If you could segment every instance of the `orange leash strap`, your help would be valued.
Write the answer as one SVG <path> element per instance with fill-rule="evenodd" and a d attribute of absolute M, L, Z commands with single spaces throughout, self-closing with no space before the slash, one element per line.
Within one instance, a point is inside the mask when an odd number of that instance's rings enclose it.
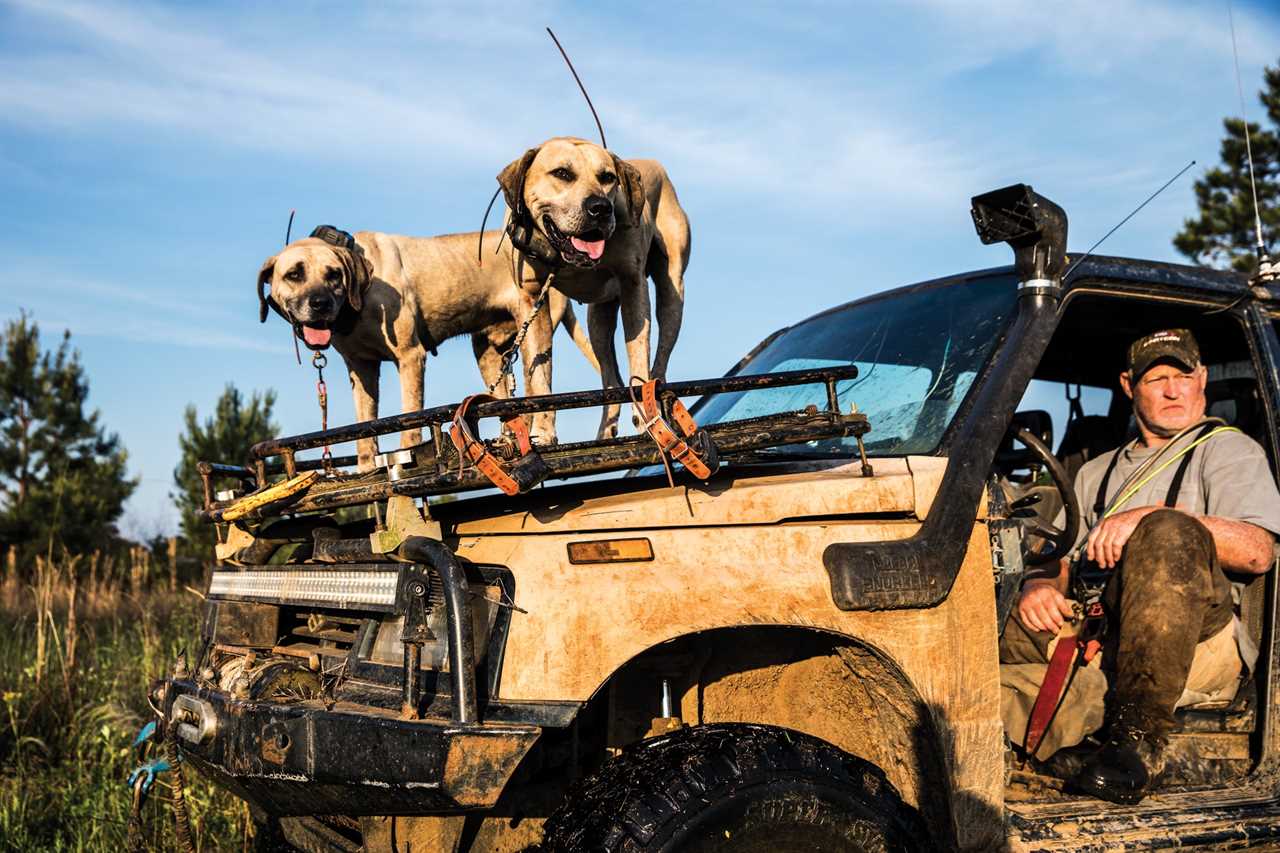
<path fill-rule="evenodd" d="M 526 424 L 520 415 L 504 422 L 516 437 L 517 447 L 521 455 L 517 463 L 525 476 L 513 477 L 491 451 L 486 443 L 475 436 L 467 411 L 473 402 L 489 402 L 498 399 L 488 394 L 475 394 L 464 399 L 456 411 L 449 432 L 453 443 L 461 456 L 471 461 L 480 472 L 505 494 L 514 496 L 540 482 L 546 475 L 537 476 L 537 472 L 545 472 L 546 468 L 534 450 Z"/>
<path fill-rule="evenodd" d="M 638 405 L 643 421 L 642 426 L 664 455 L 668 454 L 698 478 L 706 481 L 714 472 L 714 468 L 663 419 L 658 401 L 658 380 L 649 380 L 641 385 L 641 397 Z M 697 432 L 697 425 L 683 404 L 678 399 L 672 402 L 671 415 L 684 438 L 692 439 Z"/>

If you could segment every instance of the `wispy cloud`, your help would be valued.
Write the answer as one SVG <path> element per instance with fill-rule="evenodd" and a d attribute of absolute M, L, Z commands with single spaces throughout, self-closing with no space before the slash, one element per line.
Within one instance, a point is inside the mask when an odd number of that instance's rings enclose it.
<path fill-rule="evenodd" d="M 524 55 L 497 62 L 496 73 L 483 73 L 473 60 L 455 65 L 480 36 L 529 52 L 530 25 L 478 26 L 475 17 L 437 10 L 404 13 L 402 25 L 436 37 L 440 56 L 406 56 L 403 40 L 381 54 L 382 62 L 368 62 L 397 13 L 384 11 L 355 15 L 350 26 L 312 29 L 289 41 L 274 33 L 235 32 L 190 10 L 75 3 L 47 5 L 22 2 L 21 14 L 57 26 L 67 50 L 14 51 L 0 62 L 0 106 L 9 121 L 58 128 L 161 128 L 229 146 L 258 148 L 340 161 L 389 159 L 410 172 L 431 169 L 423 162 L 445 159 L 495 171 L 529 141 L 586 125 L 586 114 L 561 67 L 541 43 L 537 62 Z M 617 147 L 657 155 L 703 186 L 838 198 L 853 190 L 913 202 L 930 202 L 966 183 L 974 162 L 954 155 L 904 110 L 885 112 L 883 92 L 864 96 L 851 88 L 848 76 L 828 70 L 769 72 L 735 56 L 680 55 L 660 45 L 620 45 L 585 21 L 587 44 L 608 43 L 609 67 L 598 67 L 593 89 L 629 93 L 605 111 Z M 491 7 L 478 12 L 481 23 L 513 19 L 510 7 Z"/>
<path fill-rule="evenodd" d="M 70 330 L 74 335 L 189 347 L 279 353 L 282 347 L 261 337 L 238 334 L 227 329 L 241 324 L 242 318 L 218 297 L 173 296 L 153 286 L 123 284 L 116 281 L 86 278 L 61 270 L 56 259 L 47 259 L 39 265 L 25 261 L 11 266 L 3 272 L 3 300 L 0 304 L 5 313 L 15 314 L 22 309 L 32 309 L 43 328 L 57 331 Z M 20 255 L 10 248 L 0 252 L 14 258 Z"/>
<path fill-rule="evenodd" d="M 1232 50 L 1226 5 L 1217 3 L 1157 3 L 1130 0 L 1084 3 L 1067 1 L 1027 3 L 1016 0 L 906 0 L 905 5 L 922 10 L 937 28 L 952 34 L 948 49 L 933 55 L 958 69 L 987 65 L 1017 54 L 1031 59 L 1036 52 L 1048 51 L 1050 60 L 1075 72 L 1103 76 L 1124 68 L 1126 73 L 1158 73 L 1166 66 L 1217 64 L 1229 75 Z M 1275 60 L 1280 31 L 1275 21 L 1238 4 L 1234 11 L 1241 62 L 1256 66 Z"/>

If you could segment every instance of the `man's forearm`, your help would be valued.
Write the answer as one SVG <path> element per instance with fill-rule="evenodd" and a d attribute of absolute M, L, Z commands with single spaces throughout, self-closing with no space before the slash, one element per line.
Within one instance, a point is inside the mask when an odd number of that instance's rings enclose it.
<path fill-rule="evenodd" d="M 1220 565 L 1223 569 L 1252 574 L 1263 574 L 1271 567 L 1274 557 L 1274 536 L 1269 531 L 1250 523 L 1228 518 L 1209 516 L 1195 516 L 1213 535 Z"/>

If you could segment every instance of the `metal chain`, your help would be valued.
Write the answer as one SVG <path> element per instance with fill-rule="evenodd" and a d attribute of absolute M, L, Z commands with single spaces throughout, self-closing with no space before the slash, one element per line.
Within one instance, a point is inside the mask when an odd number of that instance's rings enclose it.
<path fill-rule="evenodd" d="M 321 415 L 321 431 L 327 430 L 327 407 L 328 403 L 327 386 L 323 376 L 323 370 L 327 365 L 327 358 L 322 351 L 313 353 L 312 362 L 317 371 L 317 394 Z M 333 469 L 331 447 L 327 444 L 323 448 L 322 458 L 326 471 L 332 473 Z"/>
<path fill-rule="evenodd" d="M 528 330 L 546 303 L 555 277 L 554 273 L 550 273 L 534 303 L 532 311 L 520 327 L 512 345 L 501 357 L 501 370 L 499 375 L 487 389 L 487 393 L 492 394 L 495 388 L 509 377 L 513 378 L 514 364 L 519 356 L 520 348 L 527 334 Z"/>

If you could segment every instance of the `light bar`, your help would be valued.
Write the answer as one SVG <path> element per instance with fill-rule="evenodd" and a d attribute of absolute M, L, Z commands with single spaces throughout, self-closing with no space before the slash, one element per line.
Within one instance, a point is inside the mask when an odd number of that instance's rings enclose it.
<path fill-rule="evenodd" d="M 292 605 L 320 605 L 342 609 L 394 610 L 399 572 L 395 570 L 345 571 L 310 568 L 303 570 L 214 571 L 211 580 L 208 597 Z"/>

